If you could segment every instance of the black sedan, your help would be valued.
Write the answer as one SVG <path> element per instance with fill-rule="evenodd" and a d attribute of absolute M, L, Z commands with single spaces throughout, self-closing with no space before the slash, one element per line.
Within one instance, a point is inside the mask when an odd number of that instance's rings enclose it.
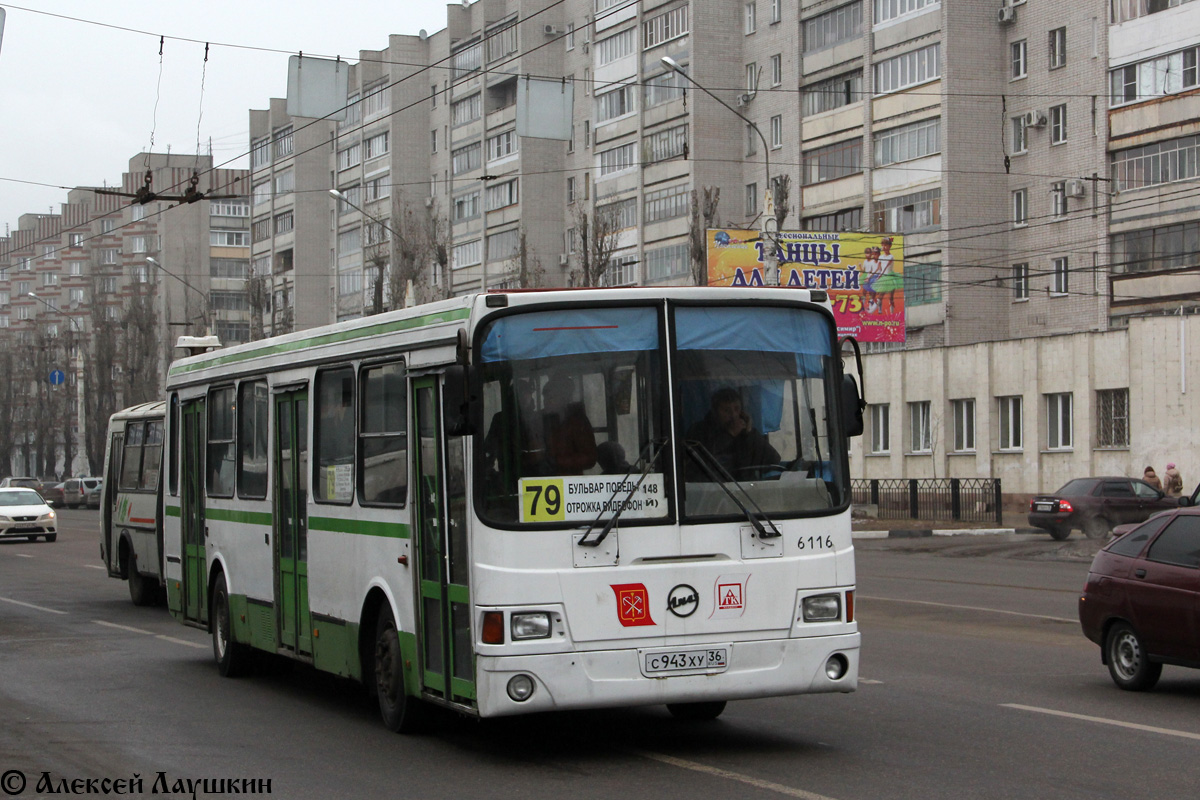
<path fill-rule="evenodd" d="M 1125 477 L 1092 477 L 1072 480 L 1053 494 L 1037 495 L 1032 499 L 1028 519 L 1031 526 L 1045 530 L 1058 540 L 1066 539 L 1073 529 L 1079 529 L 1090 539 L 1104 539 L 1115 526 L 1130 523 L 1140 523 L 1159 511 L 1176 508 L 1179 504 L 1179 499 L 1170 497 L 1141 480 Z"/>

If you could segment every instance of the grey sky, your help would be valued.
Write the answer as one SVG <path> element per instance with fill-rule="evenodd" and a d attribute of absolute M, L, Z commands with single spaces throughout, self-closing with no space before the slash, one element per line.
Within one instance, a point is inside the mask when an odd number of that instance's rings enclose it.
<path fill-rule="evenodd" d="M 0 1 L 7 12 L 0 62 L 0 224 L 15 228 L 20 214 L 58 212 L 67 190 L 16 182 L 25 181 L 66 186 L 114 184 L 135 154 L 148 147 L 153 127 L 155 152 L 192 153 L 196 150 L 198 124 L 202 151 L 207 152 L 210 138 L 217 163 L 237 158 L 230 166 L 247 167 L 248 111 L 286 94 L 288 53 L 337 56 L 356 62 L 360 50 L 384 48 L 389 34 L 416 34 L 422 27 L 431 33 L 445 27 L 445 0 L 358 0 L 337 4 L 315 0 L 147 0 L 26 0 L 14 4 Z M 155 34 L 149 35 L 62 18 L 72 17 Z M 161 91 L 159 85 L 159 35 L 167 35 L 162 60 Z M 278 53 L 219 46 L 215 43 L 284 50 Z M 204 41 L 214 42 L 204 67 Z"/>

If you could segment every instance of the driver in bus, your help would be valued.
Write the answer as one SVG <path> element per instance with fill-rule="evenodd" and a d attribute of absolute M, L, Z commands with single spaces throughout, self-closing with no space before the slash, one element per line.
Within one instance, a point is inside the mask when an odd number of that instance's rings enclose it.
<path fill-rule="evenodd" d="M 593 427 L 585 412 L 583 404 L 574 399 L 574 386 L 570 378 L 556 377 L 547 382 L 542 389 L 543 425 L 547 475 L 579 475 L 596 464 L 597 449 Z"/>
<path fill-rule="evenodd" d="M 687 438 L 700 445 L 730 474 L 738 480 L 759 478 L 763 470 L 780 462 L 780 454 L 769 442 L 766 436 L 754 429 L 750 418 L 744 409 L 740 394 L 733 387 L 724 387 L 714 392 L 707 415 L 688 430 Z M 691 479 L 696 480 L 708 476 L 693 460 L 689 469 Z"/>

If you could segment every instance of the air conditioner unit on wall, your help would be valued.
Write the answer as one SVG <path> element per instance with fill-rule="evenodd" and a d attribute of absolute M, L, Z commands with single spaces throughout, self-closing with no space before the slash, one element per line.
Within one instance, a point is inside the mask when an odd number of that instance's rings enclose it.
<path fill-rule="evenodd" d="M 1010 23 L 1016 20 L 1016 9 L 1010 5 L 1005 5 L 998 9 L 997 16 L 998 22 L 1003 23 Z"/>
<path fill-rule="evenodd" d="M 567 266 L 569 259 L 569 255 L 565 253 L 560 254 L 559 261 L 560 266 Z"/>
<path fill-rule="evenodd" d="M 1073 198 L 1079 198 L 1084 196 L 1085 192 L 1085 184 L 1083 180 L 1079 179 L 1070 179 L 1065 182 L 1065 196 Z"/>
<path fill-rule="evenodd" d="M 544 24 L 543 29 L 544 35 L 548 36 L 557 35 L 561 32 L 557 25 L 551 24 Z"/>
<path fill-rule="evenodd" d="M 1028 111 L 1025 116 L 1025 127 L 1038 128 L 1045 126 L 1047 122 L 1046 115 L 1040 111 Z"/>

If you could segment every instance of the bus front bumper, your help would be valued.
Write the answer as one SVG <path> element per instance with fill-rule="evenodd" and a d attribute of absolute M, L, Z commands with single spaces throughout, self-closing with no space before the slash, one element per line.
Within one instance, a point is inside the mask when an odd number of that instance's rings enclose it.
<path fill-rule="evenodd" d="M 860 636 L 858 632 L 831 636 L 778 639 L 728 644 L 728 666 L 724 671 L 702 674 L 647 677 L 643 674 L 643 652 L 636 648 L 522 656 L 478 656 L 476 666 L 478 712 L 482 718 L 545 711 L 744 699 L 813 693 L 851 692 L 857 688 Z M 509 693 L 510 680 L 522 674 L 532 680 L 534 691 L 523 701 L 514 700 Z M 844 661 L 845 673 L 835 681 L 826 674 L 826 663 L 839 653 Z"/>

